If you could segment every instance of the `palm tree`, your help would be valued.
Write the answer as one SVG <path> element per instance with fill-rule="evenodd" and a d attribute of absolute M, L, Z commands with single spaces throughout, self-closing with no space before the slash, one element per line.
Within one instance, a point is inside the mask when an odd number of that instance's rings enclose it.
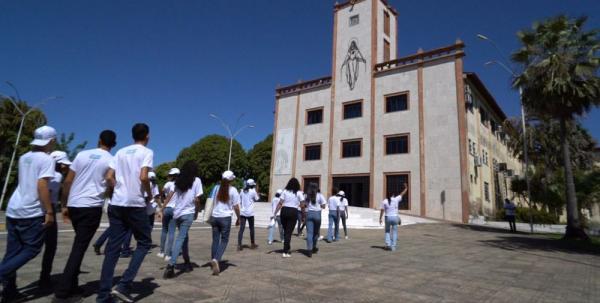
<path fill-rule="evenodd" d="M 598 75 L 600 59 L 596 54 L 600 48 L 600 42 L 598 38 L 598 30 L 584 31 L 583 26 L 588 18 L 582 17 L 573 20 L 561 15 L 533 25 L 531 30 L 522 31 L 517 34 L 522 47 L 512 55 L 512 59 L 523 67 L 523 71 L 514 82 L 515 86 L 523 88 L 523 101 L 528 111 L 535 114 L 550 117 L 558 122 L 560 126 L 560 141 L 566 189 L 567 211 L 567 225 L 565 238 L 589 239 L 583 229 L 579 218 L 568 136 L 568 124 L 583 114 L 590 111 L 592 107 L 600 105 L 600 79 Z"/>

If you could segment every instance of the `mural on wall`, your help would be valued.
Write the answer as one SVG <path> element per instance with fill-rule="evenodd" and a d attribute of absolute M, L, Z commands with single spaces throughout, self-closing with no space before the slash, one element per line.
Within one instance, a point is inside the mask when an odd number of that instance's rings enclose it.
<path fill-rule="evenodd" d="M 351 40 L 346 56 L 342 64 L 341 68 L 341 72 L 346 80 L 346 81 L 349 86 L 350 90 L 353 90 L 355 86 L 358 79 L 360 68 L 362 63 L 366 71 L 366 61 L 364 57 L 358 48 L 356 40 Z"/>
<path fill-rule="evenodd" d="M 276 150 L 274 168 L 274 175 L 290 175 L 292 172 L 291 166 L 292 162 L 294 128 L 288 128 L 286 129 L 282 129 L 277 132 Z"/>

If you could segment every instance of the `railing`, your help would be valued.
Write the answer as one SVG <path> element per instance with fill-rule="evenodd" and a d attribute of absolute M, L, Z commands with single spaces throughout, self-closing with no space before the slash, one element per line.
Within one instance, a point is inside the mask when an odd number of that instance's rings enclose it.
<path fill-rule="evenodd" d="M 327 76 L 329 77 L 324 77 L 312 80 L 297 83 L 297 84 L 281 87 L 276 89 L 276 96 L 280 96 L 292 94 L 307 90 L 331 85 L 331 80 L 332 80 L 331 76 Z"/>
<path fill-rule="evenodd" d="M 416 64 L 434 60 L 439 58 L 463 54 L 464 42 L 458 41 L 453 45 L 444 47 L 428 51 L 419 51 L 418 53 L 393 60 L 377 64 L 374 67 L 374 72 L 376 73 L 414 64 Z"/>

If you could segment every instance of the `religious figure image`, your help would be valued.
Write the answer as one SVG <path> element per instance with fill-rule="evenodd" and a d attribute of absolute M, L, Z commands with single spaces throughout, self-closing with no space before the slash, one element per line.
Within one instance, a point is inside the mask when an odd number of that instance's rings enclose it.
<path fill-rule="evenodd" d="M 351 40 L 346 56 L 342 64 L 341 71 L 345 78 L 349 86 L 350 90 L 353 90 L 356 84 L 358 77 L 359 69 L 362 62 L 366 69 L 366 61 L 359 49 L 356 40 Z"/>

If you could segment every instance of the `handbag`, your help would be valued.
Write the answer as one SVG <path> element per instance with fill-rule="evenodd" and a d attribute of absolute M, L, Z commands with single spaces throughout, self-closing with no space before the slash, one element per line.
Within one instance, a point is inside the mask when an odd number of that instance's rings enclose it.
<path fill-rule="evenodd" d="M 212 198 L 207 198 L 204 210 L 204 222 L 211 225 L 213 224 L 213 219 L 212 214 L 214 206 L 214 203 Z"/>

